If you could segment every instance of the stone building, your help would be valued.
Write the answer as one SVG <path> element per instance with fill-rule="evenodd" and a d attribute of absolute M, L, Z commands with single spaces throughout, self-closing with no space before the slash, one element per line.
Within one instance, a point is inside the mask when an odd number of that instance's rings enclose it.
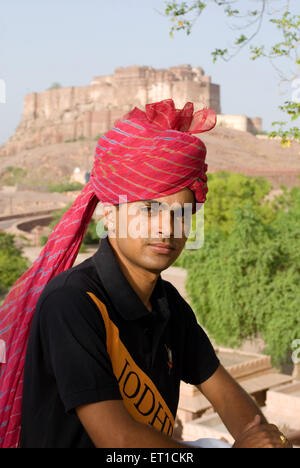
<path fill-rule="evenodd" d="M 21 121 L 15 133 L 0 150 L 1 154 L 12 154 L 24 149 L 82 138 L 95 138 L 109 130 L 113 125 L 115 120 L 120 117 L 135 106 L 142 108 L 149 102 L 153 102 L 169 98 L 173 99 L 177 108 L 182 108 L 187 101 L 195 102 L 195 110 L 205 107 L 212 107 L 219 114 L 221 113 L 220 100 L 220 86 L 211 82 L 211 77 L 206 75 L 201 67 L 192 68 L 189 64 L 165 69 L 157 69 L 147 66 L 134 66 L 117 68 L 113 75 L 95 77 L 89 86 L 49 89 L 42 93 L 32 93 L 25 96 L 24 103 L 24 110 Z M 236 119 L 235 125 L 239 122 L 243 131 L 246 122 L 247 129 L 247 117 L 238 115 L 243 119 Z M 226 123 L 226 116 L 222 116 L 224 126 Z M 227 125 L 232 125 L 230 120 Z"/>

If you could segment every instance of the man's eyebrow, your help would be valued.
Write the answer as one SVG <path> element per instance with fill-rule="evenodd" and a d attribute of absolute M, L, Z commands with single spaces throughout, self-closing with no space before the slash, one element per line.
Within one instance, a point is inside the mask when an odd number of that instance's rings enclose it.
<path fill-rule="evenodd" d="M 158 203 L 160 205 L 164 203 L 165 202 L 159 202 L 156 200 L 151 199 L 147 199 L 145 200 L 139 200 L 139 202 L 155 203 Z"/>

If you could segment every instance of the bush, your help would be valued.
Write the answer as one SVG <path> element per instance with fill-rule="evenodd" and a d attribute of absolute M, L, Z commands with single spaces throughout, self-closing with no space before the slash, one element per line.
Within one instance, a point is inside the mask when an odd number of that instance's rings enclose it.
<path fill-rule="evenodd" d="M 186 268 L 188 272 L 186 288 L 194 310 L 199 320 L 218 344 L 235 347 L 240 346 L 244 339 L 262 335 L 267 345 L 267 352 L 271 355 L 274 365 L 283 363 L 294 339 L 300 338 L 300 320 L 299 315 L 300 291 L 300 186 L 289 190 L 282 186 L 283 194 L 267 204 L 262 203 L 269 187 L 263 179 L 253 178 L 225 173 L 210 174 L 207 208 L 205 205 L 205 242 L 203 248 L 195 251 L 185 249 L 174 265 Z"/>
<path fill-rule="evenodd" d="M 68 139 L 64 141 L 64 143 L 68 143 L 80 141 L 85 141 L 86 139 L 87 138 L 82 135 L 77 138 Z"/>
<path fill-rule="evenodd" d="M 8 166 L 4 169 L 4 171 L 1 177 L 1 182 L 3 185 L 7 185 L 11 186 L 21 182 L 27 174 L 27 170 L 20 167 Z"/>
<path fill-rule="evenodd" d="M 0 233 L 0 296 L 5 296 L 9 289 L 15 282 L 26 270 L 29 266 L 29 261 L 22 257 L 22 251 L 16 248 L 14 244 L 14 236 L 4 233 Z"/>
<path fill-rule="evenodd" d="M 271 355 L 274 364 L 281 364 L 290 350 L 292 341 L 300 336 L 299 306 L 300 302 L 300 233 L 298 220 L 300 219 L 300 196 L 299 203 L 287 212 L 279 213 L 275 221 L 271 224 L 264 223 L 262 219 L 250 203 L 243 208 L 237 207 L 234 211 L 233 227 L 229 233 L 219 228 L 209 231 L 205 239 L 204 247 L 194 252 L 185 250 L 175 264 L 188 269 L 187 291 L 192 303 L 193 308 L 199 320 L 218 344 L 235 347 L 240 346 L 244 339 L 254 337 L 260 331 L 268 347 L 266 351 Z"/>
<path fill-rule="evenodd" d="M 68 182 L 64 182 L 66 183 L 63 183 L 55 185 L 49 187 L 49 191 L 52 192 L 58 192 L 60 193 L 68 191 L 81 191 L 84 186 L 84 185 L 78 182 L 74 182 L 70 183 Z"/>
<path fill-rule="evenodd" d="M 49 90 L 58 89 L 62 88 L 61 84 L 59 82 L 55 82 L 47 89 Z"/>
<path fill-rule="evenodd" d="M 207 200 L 205 203 L 205 230 L 218 226 L 229 232 L 232 225 L 234 208 L 241 207 L 250 202 L 256 209 L 259 214 L 264 218 L 266 222 L 271 222 L 275 217 L 276 209 L 271 203 L 263 203 L 263 199 L 271 191 L 271 184 L 265 179 L 261 177 L 248 177 L 241 174 L 231 173 L 224 171 L 219 171 L 218 173 L 208 174 L 208 187 Z"/>

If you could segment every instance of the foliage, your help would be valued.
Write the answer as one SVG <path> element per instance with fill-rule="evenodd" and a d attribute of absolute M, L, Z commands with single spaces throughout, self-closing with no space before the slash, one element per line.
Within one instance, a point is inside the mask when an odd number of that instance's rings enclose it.
<path fill-rule="evenodd" d="M 26 270 L 29 266 L 28 260 L 22 257 L 22 251 L 14 246 L 14 236 L 6 233 L 0 232 L 0 296 L 5 295 L 9 289 L 15 282 Z"/>
<path fill-rule="evenodd" d="M 231 48 L 217 48 L 212 52 L 213 62 L 216 62 L 219 58 L 228 61 L 237 55 L 245 46 L 249 46 L 250 59 L 255 60 L 262 58 L 268 59 L 278 74 L 281 83 L 290 82 L 297 88 L 291 101 L 285 101 L 283 105 L 279 107 L 290 119 L 290 123 L 300 118 L 300 98 L 299 93 L 300 85 L 299 74 L 300 56 L 299 52 L 300 20 L 300 15 L 290 11 L 290 0 L 282 0 L 280 5 L 277 0 L 257 0 L 255 9 L 250 10 L 243 0 L 207 0 L 203 1 L 195 0 L 184 1 L 168 0 L 165 6 L 165 15 L 171 19 L 170 35 L 173 36 L 175 31 L 184 30 L 189 36 L 197 19 L 204 14 L 208 7 L 217 6 L 223 8 L 225 17 L 230 21 L 233 30 L 239 31 Z M 300 131 L 297 125 L 287 128 L 289 121 L 272 123 L 279 128 L 269 133 L 270 137 L 280 136 L 283 145 L 289 145 L 293 139 L 300 141 Z M 277 30 L 278 40 L 268 48 L 266 44 L 256 45 L 252 43 L 262 28 L 266 17 L 269 17 L 269 21 Z M 280 58 L 282 64 L 279 68 L 276 63 Z"/>
<path fill-rule="evenodd" d="M 3 185 L 7 185 L 11 186 L 21 182 L 26 175 L 27 174 L 27 170 L 23 168 L 19 167 L 11 166 L 7 166 L 4 170 L 1 177 L 1 182 Z"/>
<path fill-rule="evenodd" d="M 62 88 L 61 84 L 59 82 L 55 82 L 47 89 L 49 90 L 58 89 Z"/>
<path fill-rule="evenodd" d="M 55 185 L 49 186 L 49 191 L 52 192 L 58 192 L 60 193 L 68 191 L 77 191 L 82 190 L 83 186 L 84 185 L 78 182 L 74 182 L 70 183 L 71 182 L 64 182 L 66 183 L 62 183 Z"/>
<path fill-rule="evenodd" d="M 75 142 L 78 140 L 75 138 L 71 138 L 73 139 L 68 139 L 64 141 L 64 143 L 68 143 Z"/>
<path fill-rule="evenodd" d="M 271 183 L 262 177 L 248 177 L 244 175 L 235 173 L 230 173 L 226 171 L 220 171 L 212 174 L 207 174 L 208 180 L 208 185 L 209 189 L 207 195 L 207 200 L 205 203 L 205 230 L 213 227 L 218 226 L 228 231 L 232 224 L 234 207 L 241 207 L 250 201 L 266 222 L 270 222 L 275 216 L 275 207 L 268 203 L 263 203 L 263 199 L 271 191 Z"/>
<path fill-rule="evenodd" d="M 286 211 L 293 207 L 297 206 L 300 195 L 300 187 L 298 186 L 292 187 L 291 189 L 287 189 L 285 186 L 281 185 L 281 190 L 282 188 L 283 193 L 275 198 L 272 203 L 273 209 L 277 212 L 281 211 Z M 299 175 L 299 180 L 300 178 L 300 173 Z"/>
<path fill-rule="evenodd" d="M 97 141 L 105 134 L 101 133 L 103 134 L 99 134 L 93 138 L 95 139 L 93 140 Z"/>
<path fill-rule="evenodd" d="M 82 135 L 76 138 L 68 139 L 63 142 L 68 143 L 80 141 L 85 141 L 86 139 L 86 137 L 85 137 Z"/>
<path fill-rule="evenodd" d="M 187 292 L 191 300 L 193 308 L 201 323 L 218 344 L 235 347 L 240 345 L 244 339 L 253 337 L 261 333 L 267 345 L 267 352 L 272 356 L 273 364 L 277 365 L 285 360 L 287 353 L 291 353 L 291 345 L 293 340 L 300 337 L 300 320 L 299 315 L 300 293 L 300 188 L 298 187 L 291 196 L 286 196 L 289 206 L 285 206 L 283 196 L 275 219 L 270 223 L 265 222 L 255 206 L 251 203 L 235 207 L 232 226 L 228 232 L 216 225 L 213 229 L 209 229 L 206 233 L 204 247 L 195 251 L 184 250 L 174 265 L 185 267 L 188 271 Z"/>

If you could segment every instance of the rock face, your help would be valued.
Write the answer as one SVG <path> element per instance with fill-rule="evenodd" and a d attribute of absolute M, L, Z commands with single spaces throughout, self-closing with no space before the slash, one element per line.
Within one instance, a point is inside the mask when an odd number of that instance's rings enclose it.
<path fill-rule="evenodd" d="M 42 93 L 32 93 L 25 96 L 23 116 L 16 132 L 0 150 L 1 155 L 13 154 L 21 150 L 85 137 L 94 138 L 110 129 L 115 121 L 135 106 L 143 108 L 146 103 L 172 98 L 178 108 L 182 108 L 187 101 L 195 102 L 195 111 L 205 106 L 212 107 L 220 115 L 220 86 L 212 83 L 210 77 L 205 75 L 201 67 L 193 68 L 189 65 L 180 66 L 157 70 L 147 66 L 134 66 L 116 69 L 113 75 L 95 77 L 89 86 L 50 89 Z"/>

